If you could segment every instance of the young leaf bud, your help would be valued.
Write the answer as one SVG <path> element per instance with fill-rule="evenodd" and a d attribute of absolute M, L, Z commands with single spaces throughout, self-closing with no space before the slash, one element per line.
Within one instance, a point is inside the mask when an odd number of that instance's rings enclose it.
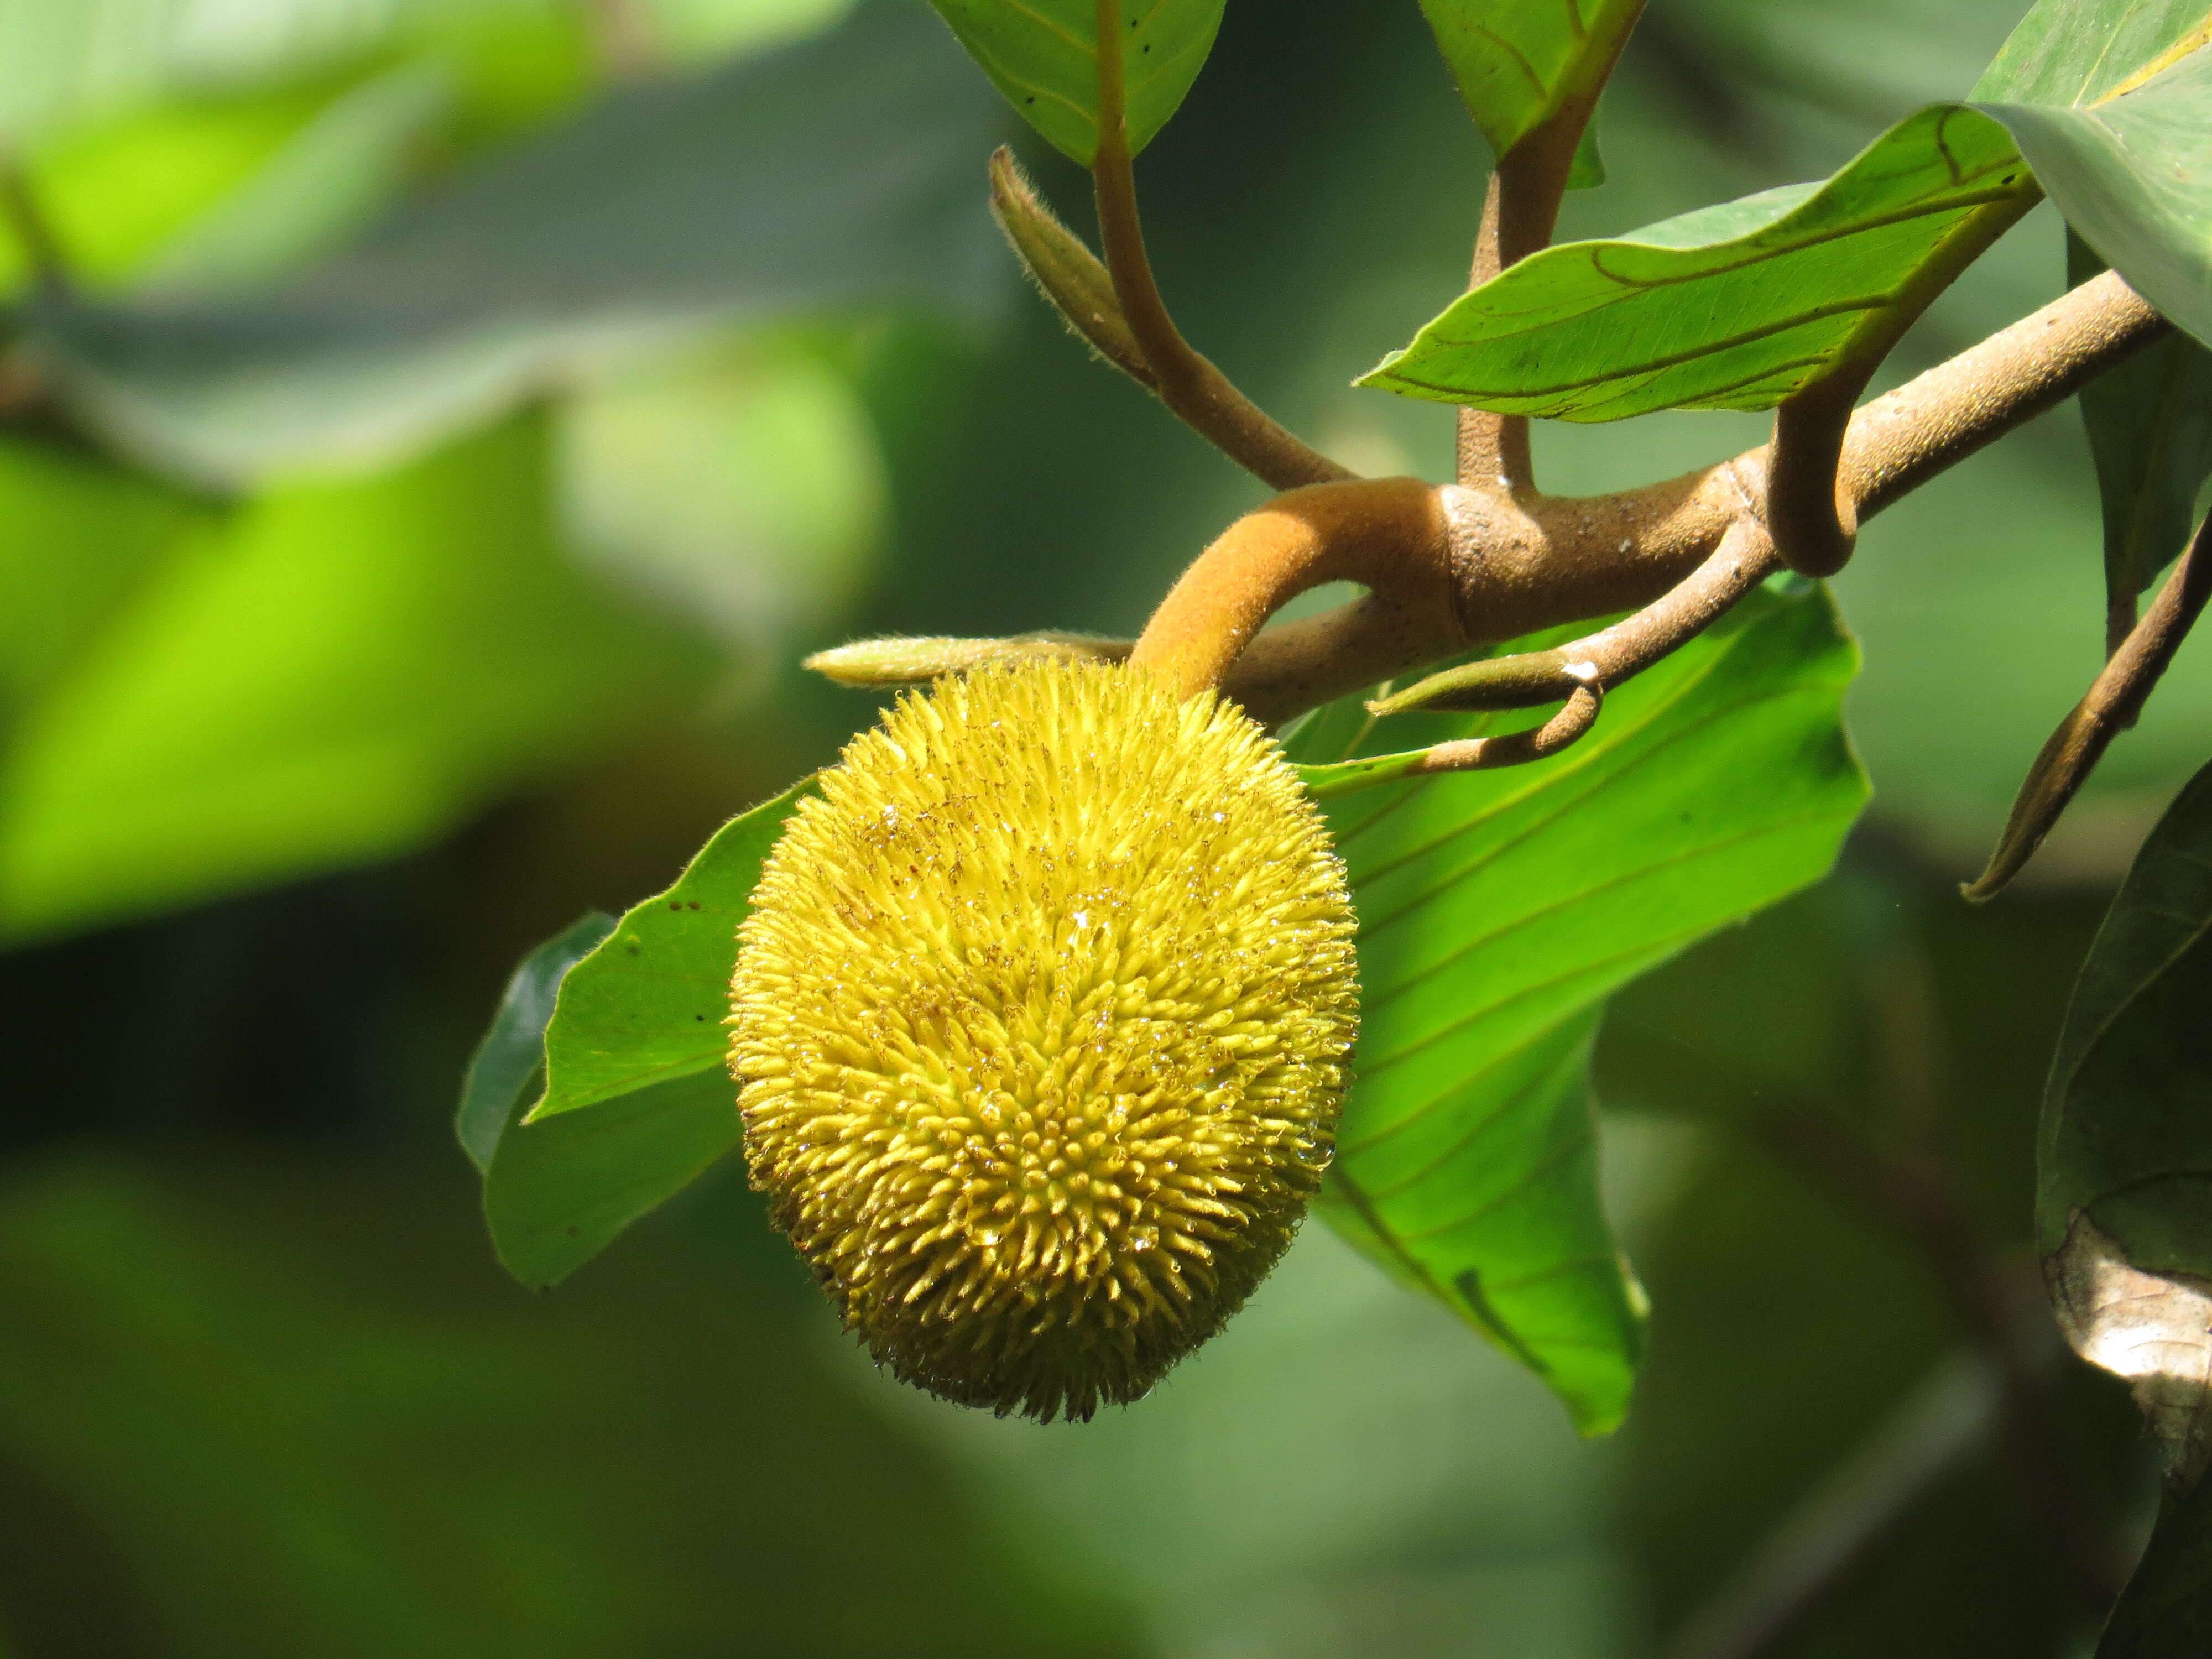
<path fill-rule="evenodd" d="M 852 1328 L 893 1373 L 951 1401 L 1050 1419 L 1135 1399 L 1235 1312 L 1286 1248 L 1330 1157 L 1358 1017 L 1352 915 L 1343 868 L 1296 775 L 1261 728 L 1210 692 L 1183 701 L 1154 676 L 1089 661 L 1043 660 L 986 668 L 904 699 L 823 775 L 820 798 L 803 801 L 767 864 L 744 925 L 732 993 L 732 1049 L 751 1177 Z"/>

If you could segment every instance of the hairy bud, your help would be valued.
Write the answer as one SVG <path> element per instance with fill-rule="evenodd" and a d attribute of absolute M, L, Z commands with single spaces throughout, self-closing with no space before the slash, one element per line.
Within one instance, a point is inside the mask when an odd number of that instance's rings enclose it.
<path fill-rule="evenodd" d="M 1049 1419 L 1136 1398 L 1234 1312 L 1285 1250 L 1329 1159 L 1358 1018 L 1353 924 L 1343 869 L 1295 775 L 1258 726 L 1210 693 L 1182 702 L 1154 677 L 1088 661 L 1041 661 L 986 669 L 904 699 L 823 775 L 821 798 L 803 801 L 767 865 L 740 936 L 731 1045 L 752 1178 L 846 1318 L 894 1373 L 954 1401 Z"/>

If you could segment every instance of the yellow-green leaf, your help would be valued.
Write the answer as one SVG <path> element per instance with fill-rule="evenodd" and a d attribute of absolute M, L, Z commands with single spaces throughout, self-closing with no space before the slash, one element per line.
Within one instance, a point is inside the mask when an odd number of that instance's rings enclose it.
<path fill-rule="evenodd" d="M 1055 147 L 1085 167 L 1093 161 L 1098 143 L 1097 7 L 1093 0 L 932 0 L 939 12 L 1008 101 Z M 1224 0 L 1121 0 L 1125 26 L 1122 55 L 1127 139 L 1131 154 L 1140 152 L 1179 107 L 1210 52 L 1224 12 Z"/>
<path fill-rule="evenodd" d="M 1468 109 L 1498 155 L 1504 155 L 1572 100 L 1594 99 L 1643 8 L 1644 0 L 1420 0 Z"/>

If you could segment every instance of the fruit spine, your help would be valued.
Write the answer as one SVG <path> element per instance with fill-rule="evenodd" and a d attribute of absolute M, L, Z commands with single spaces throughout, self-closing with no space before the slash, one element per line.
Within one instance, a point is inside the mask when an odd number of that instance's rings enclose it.
<path fill-rule="evenodd" d="M 1211 692 L 1184 699 L 1153 675 L 1092 662 L 1046 661 L 988 668 L 906 697 L 826 772 L 772 853 L 740 933 L 731 1045 L 752 1180 L 851 1326 L 894 1373 L 954 1401 L 1051 1419 L 1136 1398 L 1232 1315 L 1285 1249 L 1330 1158 L 1358 1016 L 1353 920 L 1343 868 L 1296 775 L 1261 728 Z"/>

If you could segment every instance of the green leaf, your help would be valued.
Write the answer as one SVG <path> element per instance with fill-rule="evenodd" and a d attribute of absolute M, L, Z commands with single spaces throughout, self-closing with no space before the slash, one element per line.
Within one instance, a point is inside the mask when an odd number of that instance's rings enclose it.
<path fill-rule="evenodd" d="M 2166 1489 L 2148 1547 L 2112 1614 L 2095 1651 L 2095 1659 L 2200 1659 L 2212 1650 L 2212 1483 L 2202 1482 L 2186 1497 Z"/>
<path fill-rule="evenodd" d="M 618 1098 L 662 1082 L 724 1067 L 730 981 L 737 962 L 737 934 L 765 859 L 798 802 L 817 787 L 811 776 L 726 823 L 694 858 L 673 886 L 628 910 L 615 930 L 563 978 L 545 1040 L 547 1090 L 528 1115 L 532 1123 Z"/>
<path fill-rule="evenodd" d="M 1936 105 L 1898 123 L 1829 181 L 1771 191 L 1665 222 L 1618 239 L 1563 244 L 1539 252 L 1464 296 L 1359 382 L 1408 395 L 1510 413 L 1589 422 L 1669 408 L 1763 410 L 1887 343 L 1960 264 L 2036 202 L 2036 185 L 2001 125 L 1960 105 Z"/>
<path fill-rule="evenodd" d="M 2212 36 L 2212 8 L 2203 0 L 2036 0 L 1974 87 L 1972 98 L 2075 108 L 2100 102 Z"/>
<path fill-rule="evenodd" d="M 1867 784 L 1843 734 L 1838 708 L 1857 659 L 1824 592 L 1760 592 L 1708 634 L 1611 696 L 1593 733 L 1552 760 L 1498 772 L 1450 775 L 1354 795 L 1326 809 L 1356 887 L 1364 1002 L 1357 1078 L 1319 1212 L 1389 1270 L 1441 1300 L 1543 1376 L 1585 1433 L 1618 1424 L 1640 1353 L 1641 1297 L 1610 1238 L 1598 1201 L 1593 1125 L 1583 1071 L 1604 1001 L 1612 992 L 1698 938 L 1820 878 L 1866 799 Z M 1293 758 L 1323 763 L 1349 732 L 1358 748 L 1375 745 L 1374 723 L 1343 708 L 1322 712 L 1291 737 Z M 1486 730 L 1480 717 L 1408 716 L 1401 724 L 1438 739 Z"/>
<path fill-rule="evenodd" d="M 2168 318 L 2203 342 L 2212 343 L 2212 51 L 2198 46 L 2138 86 L 2079 109 L 2004 100 L 1978 104 L 2004 121 L 2071 228 Z"/>
<path fill-rule="evenodd" d="M 1643 0 L 1420 0 L 1470 115 L 1500 157 L 1569 104 L 1595 98 L 1643 8 Z"/>
<path fill-rule="evenodd" d="M 704 645 L 646 620 L 575 568 L 551 524 L 545 423 L 526 416 L 392 472 L 368 479 L 286 485 L 225 514 L 199 514 L 16 723 L 0 761 L 0 938 L 40 937 L 401 852 L 437 835 L 501 793 L 561 771 L 692 701 L 714 662 Z"/>
<path fill-rule="evenodd" d="M 742 1132 L 734 1084 L 719 1066 L 668 1079 L 577 1112 L 540 1121 L 510 1120 L 485 1176 L 483 1207 L 500 1261 L 520 1282 L 532 1288 L 550 1288 L 594 1256 L 627 1227 L 688 1186 L 738 1144 Z"/>
<path fill-rule="evenodd" d="M 866 5 L 836 31 L 703 76 L 664 77 L 619 88 L 594 106 L 412 202 L 350 249 L 248 301 L 110 303 L 69 297 L 40 303 L 28 319 L 32 345 L 77 414 L 133 456 L 188 478 L 230 485 L 288 467 L 386 465 L 561 383 L 592 377 L 728 324 L 841 307 L 922 305 L 971 314 L 997 292 L 984 276 L 1004 260 L 979 180 L 1000 115 L 942 28 L 917 7 Z"/>
<path fill-rule="evenodd" d="M 933 0 L 933 6 L 1010 103 L 1055 147 L 1083 167 L 1092 164 L 1097 145 L 1096 0 Z M 1127 142 L 1132 155 L 1141 151 L 1179 107 L 1212 48 L 1225 0 L 1121 0 L 1126 23 L 1123 58 Z"/>
<path fill-rule="evenodd" d="M 2130 1380 L 2180 1486 L 2194 1485 L 2212 1453 L 2212 767 L 2186 786 L 2146 842 L 2091 948 L 2066 1017 L 2045 1095 L 2039 1141 L 2038 1237 L 2063 1329 L 2082 1356 Z"/>
<path fill-rule="evenodd" d="M 480 1172 L 487 1171 L 506 1128 L 541 1076 L 544 1061 L 544 1036 L 561 981 L 574 965 L 616 928 L 615 919 L 594 910 L 533 951 L 514 969 L 491 1025 L 475 1052 L 465 1078 L 456 1122 L 457 1136 Z"/>
<path fill-rule="evenodd" d="M 2185 544 L 2193 522 L 2196 495 L 2212 467 L 2212 358 L 2194 341 L 2179 337 L 2160 342 L 2093 382 L 2081 399 L 2102 497 L 2110 641 L 2115 643 L 2134 613 L 2134 600 Z M 2088 135 L 2102 130 L 2106 115 L 2057 113 L 2094 109 L 2199 46 L 2212 29 L 2212 9 L 2201 0 L 2042 0 L 2020 24 L 1973 90 L 1991 112 L 2010 122 L 2069 222 L 2111 212 L 2116 202 L 2081 202 L 2074 169 L 2044 143 L 2047 136 L 2075 126 Z M 2083 283 L 2106 266 L 2075 227 L 2069 234 L 2068 281 Z"/>
<path fill-rule="evenodd" d="M 2194 524 L 2196 497 L 2212 469 L 2212 353 L 2187 336 L 2176 331 L 2092 381 L 2079 396 L 2098 478 L 2102 505 L 2108 612 L 2113 619 L 2112 645 L 2135 614 L 2135 600 L 2186 544 Z M 2104 264 L 2076 236 L 2069 234 L 2069 282 L 2077 283 L 2096 275 Z"/>
<path fill-rule="evenodd" d="M 2207 1540 L 2212 1537 L 2212 1123 L 2204 1109 L 2212 1091 L 2212 766 L 2185 787 L 2145 843 L 2094 942 L 2065 1018 L 2045 1100 L 2039 1143 L 2038 1239 L 2062 1331 L 2082 1357 L 2127 1380 L 2167 1463 L 2167 1494 L 2150 1545 L 2098 1649 L 2099 1659 L 2195 1659 L 2212 1631 L 2212 1573 L 2208 1573 Z"/>
<path fill-rule="evenodd" d="M 519 969 L 469 1075 L 459 1125 L 463 1143 L 484 1174 L 484 1210 L 500 1260 L 524 1283 L 538 1289 L 556 1283 L 601 1250 L 628 1225 L 692 1182 L 741 1139 L 735 1086 L 726 1073 L 727 988 L 737 956 L 737 932 L 764 860 L 797 803 L 815 787 L 811 777 L 728 823 L 693 860 L 674 885 L 630 909 L 619 922 L 592 915 L 535 952 Z M 533 1107 L 522 1109 L 542 1060 L 547 1088 Z"/>

